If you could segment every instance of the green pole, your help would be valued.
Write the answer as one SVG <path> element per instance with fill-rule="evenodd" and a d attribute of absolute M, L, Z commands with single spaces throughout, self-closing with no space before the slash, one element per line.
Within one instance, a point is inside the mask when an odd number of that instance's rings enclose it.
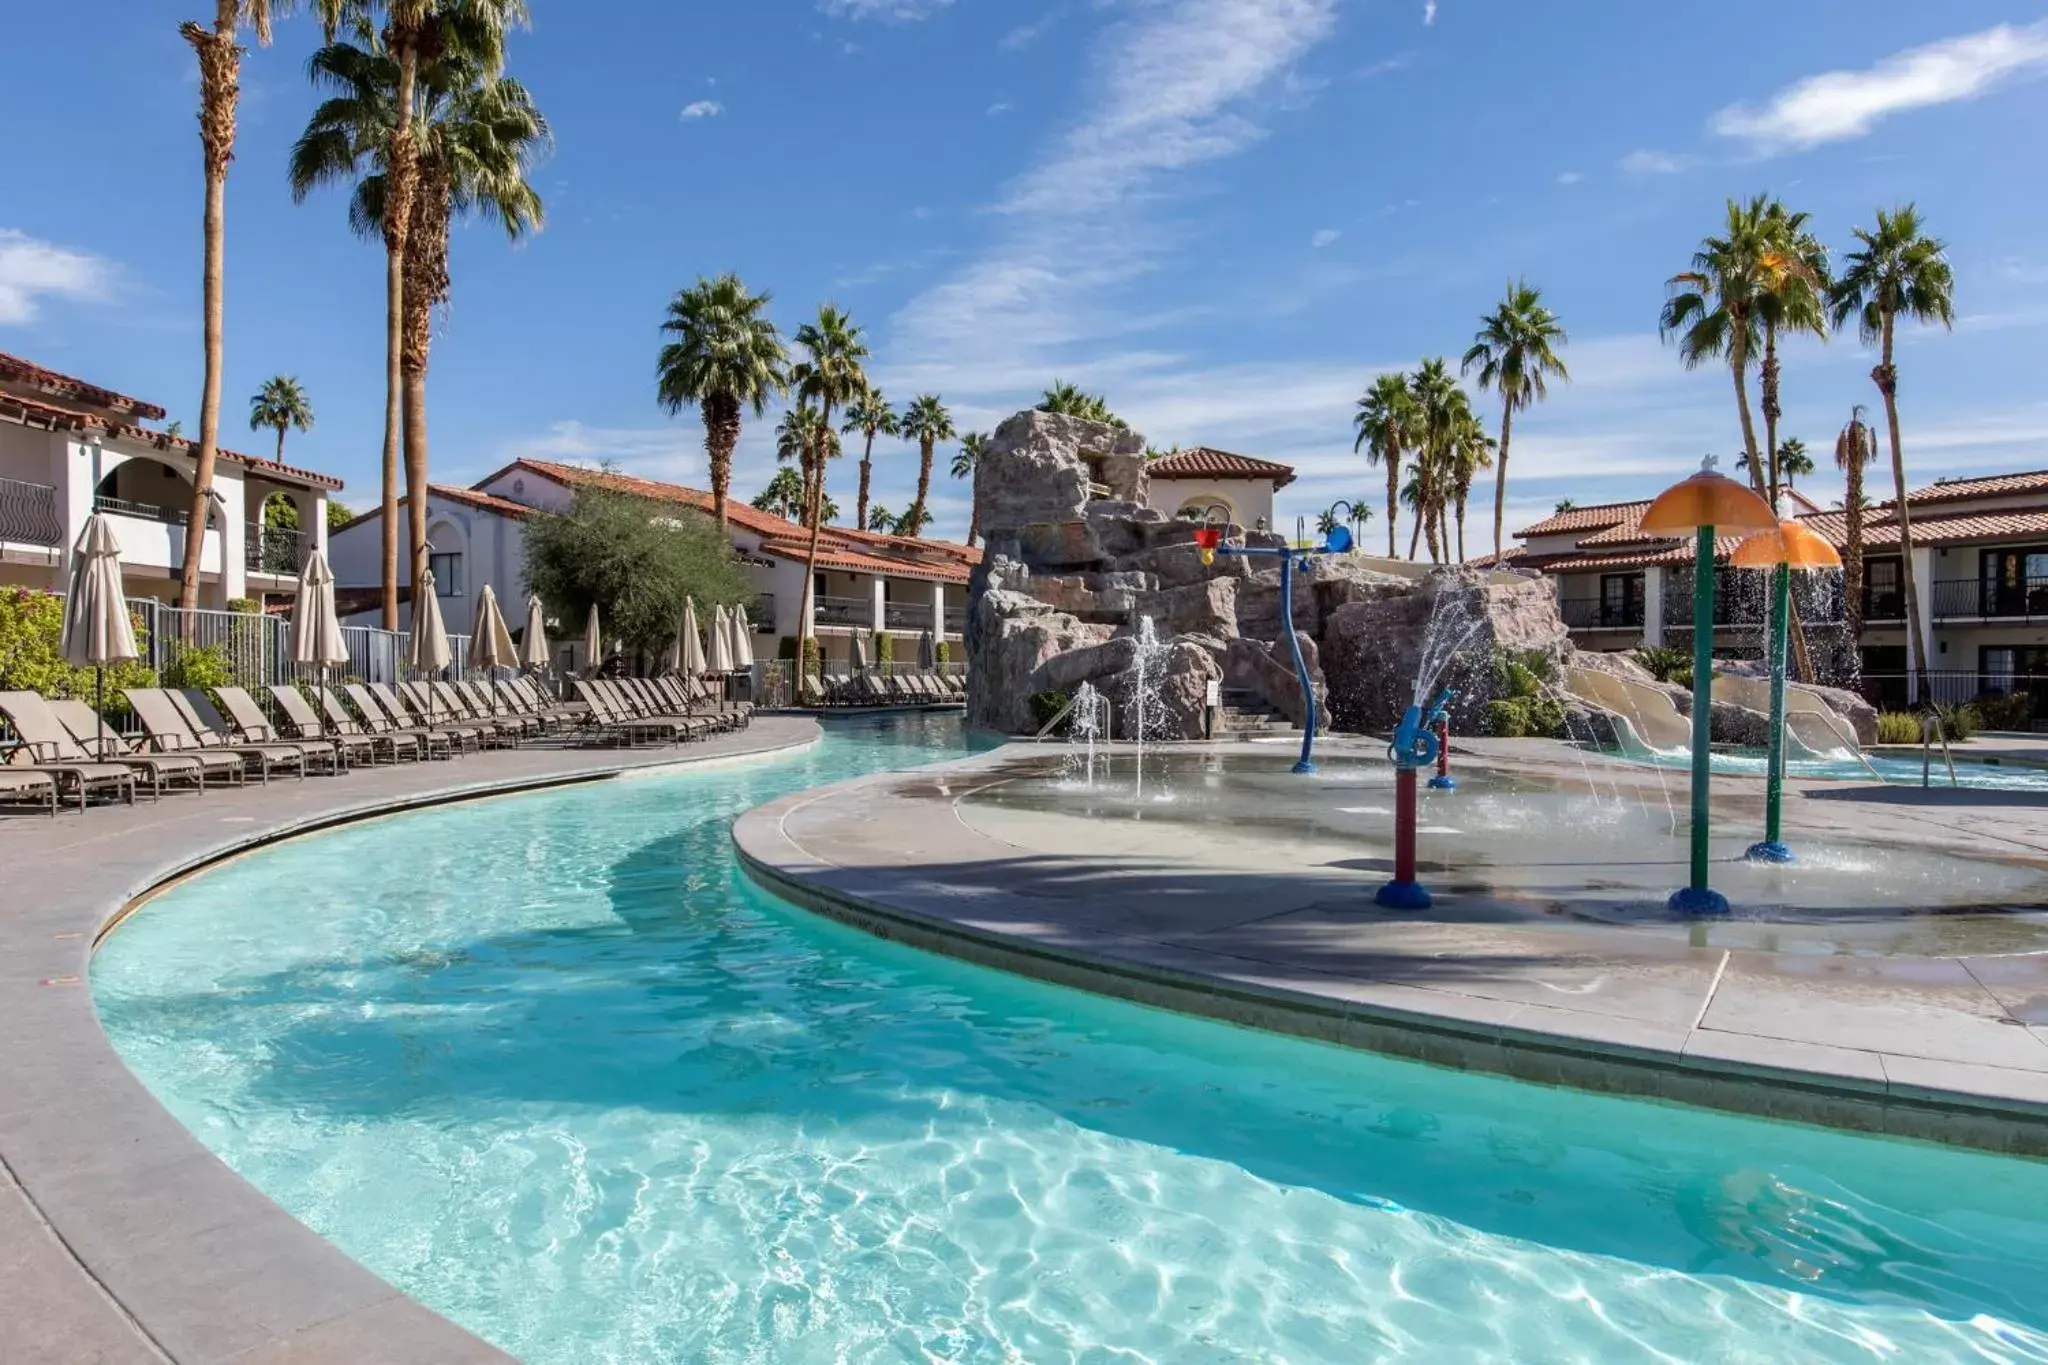
<path fill-rule="evenodd" d="M 1694 661 L 1692 733 L 1690 884 L 1670 897 L 1670 909 L 1687 914 L 1726 913 L 1727 900 L 1709 887 L 1710 791 L 1713 608 L 1714 600 L 1714 526 L 1704 525 L 1697 528 L 1694 595 Z"/>
<path fill-rule="evenodd" d="M 1747 857 L 1755 861 L 1785 863 L 1793 860 L 1793 853 L 1782 841 L 1782 784 L 1784 765 L 1785 700 L 1790 611 L 1790 567 L 1782 562 L 1773 568 L 1773 599 L 1770 642 L 1771 712 L 1767 769 L 1767 796 L 1765 840 L 1747 849 Z"/>

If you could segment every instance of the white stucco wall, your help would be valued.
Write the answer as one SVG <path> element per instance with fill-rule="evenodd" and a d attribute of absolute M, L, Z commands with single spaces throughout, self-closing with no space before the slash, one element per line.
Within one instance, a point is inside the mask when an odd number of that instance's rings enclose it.
<path fill-rule="evenodd" d="M 1191 503 L 1207 504 L 1221 502 L 1230 509 L 1232 523 L 1249 528 L 1263 518 L 1269 528 L 1273 527 L 1274 489 L 1271 480 L 1241 480 L 1174 478 L 1155 478 L 1149 481 L 1149 505 L 1171 519 Z"/>

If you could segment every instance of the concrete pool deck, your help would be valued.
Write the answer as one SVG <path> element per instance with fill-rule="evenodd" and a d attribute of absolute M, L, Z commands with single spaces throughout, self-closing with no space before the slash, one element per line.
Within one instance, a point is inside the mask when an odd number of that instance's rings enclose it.
<path fill-rule="evenodd" d="M 0 1358 L 8 1362 L 113 1365 L 462 1365 L 510 1358 L 408 1298 L 314 1233 L 237 1176 L 170 1115 L 126 1068 L 101 1029 L 86 982 L 93 945 L 138 897 L 196 868 L 265 843 L 348 821 L 425 806 L 792 750 L 819 738 L 815 720 L 761 716 L 747 730 L 684 745 L 620 750 L 533 745 L 461 758 L 177 796 L 134 806 L 0 819 L 0 1037 L 0 1279 L 9 1308 Z"/>
<path fill-rule="evenodd" d="M 1789 948 L 1821 931 L 1754 920 L 1707 924 L 1585 919 L 1505 894 L 1444 893 L 1426 916 L 1395 916 L 1370 904 L 1386 867 L 1366 849 L 1276 845 L 1261 829 L 1074 818 L 1042 806 L 1012 810 L 974 799 L 1058 759 L 1043 747 L 1014 745 L 974 758 L 793 795 L 742 816 L 733 834 L 748 873 L 780 895 L 888 938 L 1087 990 L 1340 1044 L 1505 1075 L 2018 1154 L 2048 1156 L 2048 953 L 1997 950 L 2018 916 L 1900 917 L 1912 946 L 1858 947 L 1849 925 L 1847 947 Z M 1804 781 L 1791 785 L 1786 826 L 1794 834 L 1981 858 L 2028 879 L 2048 868 L 2048 802 L 2040 793 L 1904 789 Z M 1544 741 L 1460 743 L 1467 763 L 1561 781 L 1582 768 L 1578 752 Z M 1716 814 L 1749 823 L 1761 806 L 1758 781 L 1716 778 Z M 1593 757 L 1599 780 L 1656 793 L 1654 772 Z M 1337 742 L 1323 752 L 1362 758 L 1384 746 Z M 1273 749 L 1219 744 L 1207 753 L 1273 755 Z"/>

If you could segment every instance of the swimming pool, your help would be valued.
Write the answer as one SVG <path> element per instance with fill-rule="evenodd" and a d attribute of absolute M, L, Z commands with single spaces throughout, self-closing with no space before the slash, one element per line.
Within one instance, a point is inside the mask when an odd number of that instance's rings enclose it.
<path fill-rule="evenodd" d="M 1886 755 L 1868 755 L 1868 766 L 1853 756 L 1833 758 L 1787 760 L 1786 775 L 1795 778 L 1871 782 L 1877 779 L 1889 784 L 1920 786 L 1922 782 L 1922 761 Z M 1955 758 L 1956 784 L 1962 787 L 2048 793 L 2048 768 L 2019 764 L 2002 764 L 1974 761 L 1964 753 Z M 1762 752 L 1716 751 L 1711 758 L 1714 773 L 1763 778 L 1767 773 L 1767 758 Z M 1690 768 L 1690 753 L 1655 751 L 1624 755 L 1635 761 L 1676 769 Z M 1951 786 L 1946 765 L 1936 751 L 1928 774 L 1933 787 Z"/>
<path fill-rule="evenodd" d="M 94 999 L 126 1061 L 200 1138 L 279 1203 L 403 1289 L 528 1361 L 1134 1361 L 1593 1360 L 2048 1359 L 2048 1167 L 1467 1076 L 1145 1010 L 902 950 L 779 904 L 737 875 L 726 832 L 734 813 L 793 789 L 939 756 L 959 745 L 957 722 L 916 718 L 833 724 L 825 746 L 801 756 L 426 811 L 320 834 L 225 864 L 162 895 L 111 938 L 94 963 Z"/>

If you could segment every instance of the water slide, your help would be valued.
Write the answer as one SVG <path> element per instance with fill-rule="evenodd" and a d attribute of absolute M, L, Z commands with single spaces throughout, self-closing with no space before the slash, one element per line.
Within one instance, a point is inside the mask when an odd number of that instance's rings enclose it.
<path fill-rule="evenodd" d="M 1566 688 L 1581 700 L 1613 716 L 1622 730 L 1624 750 L 1636 754 L 1645 751 L 1683 751 L 1690 745 L 1690 724 L 1663 691 L 1598 669 L 1568 667 L 1565 671 Z"/>
<path fill-rule="evenodd" d="M 1786 728 L 1786 756 L 1791 759 L 1828 759 L 1860 754 L 1860 747 L 1852 728 L 1818 697 L 1797 684 L 1788 682 L 1785 696 Z M 1715 697 L 1769 716 L 1771 712 L 1769 679 L 1717 671 L 1714 676 Z"/>

